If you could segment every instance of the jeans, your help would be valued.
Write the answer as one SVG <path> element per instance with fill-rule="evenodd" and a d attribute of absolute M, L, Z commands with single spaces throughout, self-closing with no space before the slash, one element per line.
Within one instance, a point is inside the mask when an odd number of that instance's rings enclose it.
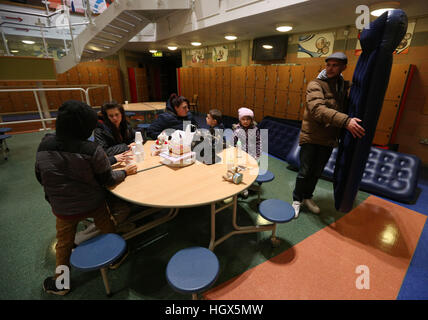
<path fill-rule="evenodd" d="M 293 193 L 293 201 L 299 201 L 301 202 L 305 199 L 311 199 L 317 183 L 320 176 L 331 155 L 333 149 L 334 148 L 315 144 L 302 144 L 299 157 L 300 159 L 300 166 L 298 174 L 296 178 L 296 184 Z"/>

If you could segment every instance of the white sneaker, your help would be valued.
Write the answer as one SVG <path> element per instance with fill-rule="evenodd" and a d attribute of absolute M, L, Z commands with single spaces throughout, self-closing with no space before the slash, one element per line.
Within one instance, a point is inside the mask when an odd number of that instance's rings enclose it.
<path fill-rule="evenodd" d="M 292 206 L 295 212 L 295 214 L 294 218 L 297 219 L 299 215 L 300 211 L 300 210 L 302 203 L 298 201 L 293 201 Z"/>
<path fill-rule="evenodd" d="M 303 201 L 303 205 L 304 205 L 313 213 L 318 214 L 320 213 L 320 209 L 315 203 L 312 199 L 304 199 Z"/>

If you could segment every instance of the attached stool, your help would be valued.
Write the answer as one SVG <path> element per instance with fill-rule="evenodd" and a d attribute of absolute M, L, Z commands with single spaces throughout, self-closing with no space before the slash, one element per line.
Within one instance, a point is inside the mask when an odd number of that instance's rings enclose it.
<path fill-rule="evenodd" d="M 143 124 L 139 124 L 138 123 L 137 128 L 140 129 L 143 134 L 143 135 L 147 140 L 147 130 L 150 126 L 150 123 L 141 123 Z"/>
<path fill-rule="evenodd" d="M 169 261 L 166 270 L 166 276 L 168 283 L 175 291 L 186 294 L 191 292 L 193 300 L 197 300 L 197 294 L 204 291 L 213 285 L 217 279 L 219 272 L 219 261 L 215 254 L 209 249 L 201 247 L 191 247 L 178 251 Z"/>
<path fill-rule="evenodd" d="M 6 139 L 7 139 L 13 136 L 9 135 L 10 134 L 0 134 L 0 150 L 1 150 L 5 160 L 9 159 L 8 158 L 7 154 L 9 151 L 8 144 L 7 146 Z"/>
<path fill-rule="evenodd" d="M 129 118 L 136 115 L 136 113 L 131 111 L 125 111 L 125 116 Z"/>
<path fill-rule="evenodd" d="M 73 250 L 70 259 L 70 264 L 77 269 L 84 271 L 91 271 L 100 269 L 105 287 L 108 298 L 112 295 L 108 282 L 106 270 L 108 266 L 118 259 L 126 250 L 126 243 L 124 239 L 116 234 L 110 233 L 108 234 L 103 234 L 82 243 Z"/>
<path fill-rule="evenodd" d="M 256 178 L 256 181 L 258 184 L 259 185 L 256 191 L 257 191 L 258 195 L 258 203 L 260 203 L 261 185 L 265 182 L 269 182 L 273 180 L 274 179 L 274 175 L 272 172 L 268 171 L 267 170 L 264 174 L 260 175 Z"/>
<path fill-rule="evenodd" d="M 272 235 L 271 240 L 273 246 L 279 246 L 279 239 L 276 238 L 276 223 L 285 223 L 290 221 L 294 218 L 295 214 L 293 207 L 287 202 L 277 199 L 269 199 L 261 202 L 259 206 L 259 212 L 262 217 L 270 222 L 274 223 L 274 227 L 272 231 Z"/>

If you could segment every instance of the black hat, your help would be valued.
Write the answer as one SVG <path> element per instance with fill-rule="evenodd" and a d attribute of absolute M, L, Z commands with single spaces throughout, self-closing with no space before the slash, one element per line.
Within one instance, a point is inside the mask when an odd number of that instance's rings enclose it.
<path fill-rule="evenodd" d="M 63 103 L 58 110 L 58 113 L 56 123 L 56 135 L 61 138 L 66 139 L 72 139 L 85 140 L 90 137 L 97 124 L 97 114 L 92 108 L 85 103 L 80 101 L 70 100 Z"/>
<path fill-rule="evenodd" d="M 347 64 L 348 60 L 346 55 L 342 52 L 336 52 L 332 54 L 325 59 L 326 63 L 329 59 L 337 59 L 343 61 L 345 65 Z"/>

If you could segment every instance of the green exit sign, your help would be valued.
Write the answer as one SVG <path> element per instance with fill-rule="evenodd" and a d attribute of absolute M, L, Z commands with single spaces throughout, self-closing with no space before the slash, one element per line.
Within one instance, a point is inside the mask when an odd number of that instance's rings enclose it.
<path fill-rule="evenodd" d="M 159 51 L 151 54 L 153 55 L 151 56 L 156 57 L 162 57 L 163 55 L 161 54 L 163 53 Z"/>

